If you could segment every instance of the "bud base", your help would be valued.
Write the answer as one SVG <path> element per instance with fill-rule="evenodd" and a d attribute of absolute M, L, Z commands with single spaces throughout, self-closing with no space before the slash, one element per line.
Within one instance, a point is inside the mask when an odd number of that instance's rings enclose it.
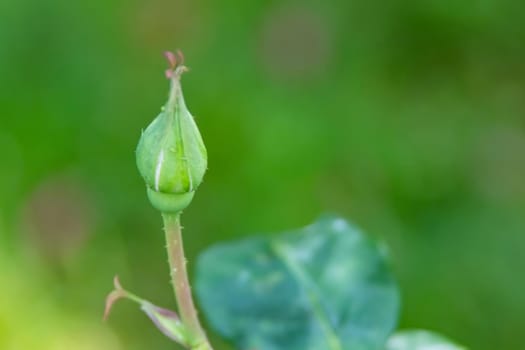
<path fill-rule="evenodd" d="M 149 199 L 151 203 L 155 208 L 163 213 L 179 213 L 183 210 L 189 205 L 193 198 L 195 191 L 184 193 L 178 194 L 166 193 L 158 192 L 148 188 L 147 193 Z"/>

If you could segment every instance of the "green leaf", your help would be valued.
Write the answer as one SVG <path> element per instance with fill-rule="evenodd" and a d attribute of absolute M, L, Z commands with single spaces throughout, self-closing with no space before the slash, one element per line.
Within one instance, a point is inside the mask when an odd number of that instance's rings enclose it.
<path fill-rule="evenodd" d="M 399 305 L 399 298 L 396 284 L 389 270 L 383 254 L 376 244 L 343 219 L 334 217 L 326 217 L 305 228 L 275 236 L 250 238 L 236 242 L 217 245 L 207 250 L 199 259 L 196 286 L 203 310 L 212 326 L 222 335 L 235 343 L 239 349 L 276 350 L 383 350 L 386 340 L 395 327 Z"/>
<path fill-rule="evenodd" d="M 396 332 L 394 335 L 390 337 L 387 343 L 387 350 L 467 350 L 463 347 L 455 344 L 449 340 L 442 336 L 432 332 L 423 330 L 413 330 L 409 331 Z"/>

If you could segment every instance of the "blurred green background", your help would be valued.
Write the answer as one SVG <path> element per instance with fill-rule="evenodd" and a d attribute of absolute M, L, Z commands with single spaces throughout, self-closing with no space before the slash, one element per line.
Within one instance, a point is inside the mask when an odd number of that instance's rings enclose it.
<path fill-rule="evenodd" d="M 525 16 L 521 0 L 335 1 L 130 1 L 2 0 L 0 10 L 0 348 L 9 350 L 44 349 L 170 349 L 174 348 L 131 303 L 118 304 L 109 323 L 101 323 L 103 300 L 116 273 L 126 287 L 164 306 L 172 306 L 160 216 L 148 205 L 143 182 L 135 167 L 134 150 L 141 131 L 158 113 L 168 91 L 163 50 L 181 48 L 192 71 L 183 77 L 186 101 L 197 120 L 209 151 L 209 173 L 183 218 L 190 271 L 198 252 L 217 241 L 306 225 L 324 211 L 340 213 L 388 244 L 403 296 L 402 328 L 422 327 L 442 332 L 475 350 L 513 350 L 522 348 L 525 321 Z M 218 350 L 230 348 L 218 342 Z"/>

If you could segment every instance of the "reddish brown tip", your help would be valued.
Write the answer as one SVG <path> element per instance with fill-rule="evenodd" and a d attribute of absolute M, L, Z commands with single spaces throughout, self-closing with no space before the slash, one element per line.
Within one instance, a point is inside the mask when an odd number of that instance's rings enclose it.
<path fill-rule="evenodd" d="M 164 56 L 165 56 L 168 62 L 169 66 L 166 70 L 165 72 L 166 78 L 170 79 L 174 77 L 174 73 L 178 67 L 182 66 L 184 63 L 184 56 L 181 50 L 177 50 L 175 53 L 168 51 L 164 52 Z"/>
<path fill-rule="evenodd" d="M 106 322 L 108 318 L 111 311 L 111 309 L 115 302 L 121 298 L 126 296 L 126 292 L 125 291 L 122 287 L 119 280 L 118 276 L 114 276 L 114 284 L 115 290 L 109 293 L 106 299 L 103 320 Z"/>

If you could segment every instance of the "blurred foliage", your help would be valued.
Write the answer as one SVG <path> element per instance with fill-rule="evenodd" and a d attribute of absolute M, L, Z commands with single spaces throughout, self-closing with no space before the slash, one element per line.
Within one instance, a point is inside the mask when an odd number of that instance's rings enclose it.
<path fill-rule="evenodd" d="M 388 339 L 387 346 L 386 345 L 387 350 L 412 350 L 434 348 L 446 350 L 467 350 L 459 345 L 454 344 L 449 340 L 442 336 L 434 333 L 422 330 L 412 330 L 410 331 L 404 331 L 396 333 Z"/>
<path fill-rule="evenodd" d="M 24 323 L 18 318 L 29 314 L 40 330 L 31 334 L 43 348 L 57 349 L 43 335 L 71 336 L 70 327 L 98 335 L 104 296 L 111 288 L 111 277 L 117 272 L 127 286 L 167 307 L 171 302 L 160 219 L 146 199 L 144 185 L 135 167 L 134 150 L 141 130 L 156 116 L 167 92 L 162 51 L 181 47 L 192 71 L 183 78 L 186 102 L 197 119 L 209 152 L 209 173 L 183 219 L 190 266 L 197 253 L 209 244 L 255 232 L 270 232 L 306 224 L 323 211 L 340 212 L 388 243 L 403 293 L 402 327 L 420 327 L 439 331 L 476 350 L 520 349 L 522 327 L 525 322 L 525 282 L 519 270 L 525 263 L 525 14 L 521 0 L 455 1 L 254 1 L 127 1 L 3 0 L 0 4 L 0 108 L 0 207 L 1 299 L 0 344 L 25 341 Z M 167 349 L 172 347 L 135 309 L 122 304 L 108 325 L 123 349 Z"/>
<path fill-rule="evenodd" d="M 1 272 L 0 277 L 0 284 L 2 288 L 2 298 L 0 298 L 0 348 L 8 350 L 23 350 L 37 348 L 47 350 L 67 350 L 72 349 L 87 350 L 100 349 L 117 350 L 122 349 L 117 339 L 109 330 L 94 319 L 59 309 L 56 301 L 48 294 L 42 293 L 41 284 L 35 283 L 35 276 L 31 276 L 31 271 L 27 271 L 20 262 L 6 261 L 1 256 L 0 266 Z"/>
<path fill-rule="evenodd" d="M 195 289 L 202 303 L 203 311 L 216 331 L 234 343 L 236 349 L 281 350 L 301 350 L 334 349 L 344 350 L 384 350 L 388 338 L 395 330 L 399 312 L 399 291 L 388 265 L 383 248 L 341 217 L 326 216 L 303 228 L 263 237 L 257 236 L 228 243 L 216 244 L 202 253 L 198 261 Z"/>

